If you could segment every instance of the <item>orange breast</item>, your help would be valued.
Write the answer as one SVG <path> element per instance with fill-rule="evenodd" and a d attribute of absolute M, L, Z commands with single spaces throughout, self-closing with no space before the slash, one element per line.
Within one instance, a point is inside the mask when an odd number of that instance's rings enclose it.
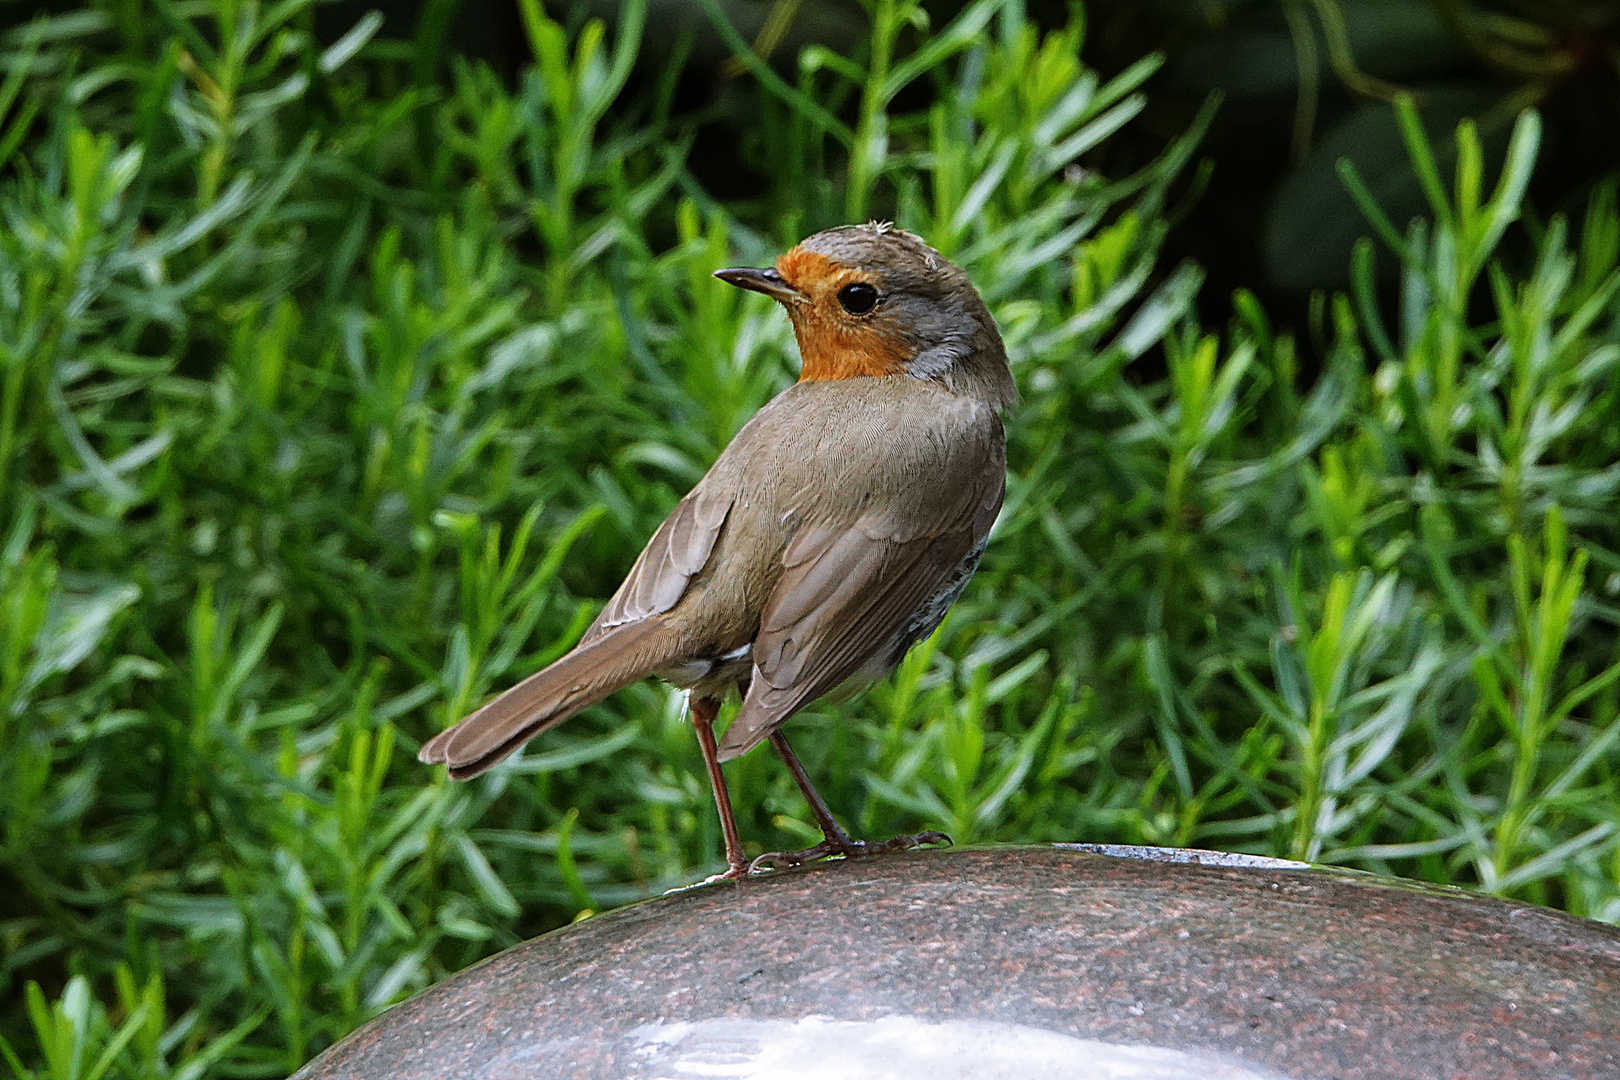
<path fill-rule="evenodd" d="M 820 320 L 805 320 L 806 326 L 796 328 L 802 359 L 801 381 L 809 381 L 903 374 L 908 354 L 903 344 L 891 341 L 865 327 L 851 329 L 826 325 Z"/>

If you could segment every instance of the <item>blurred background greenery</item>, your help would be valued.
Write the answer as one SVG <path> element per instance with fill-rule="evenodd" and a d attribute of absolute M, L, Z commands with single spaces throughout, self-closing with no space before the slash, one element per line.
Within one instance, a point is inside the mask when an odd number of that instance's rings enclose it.
<path fill-rule="evenodd" d="M 794 378 L 796 356 L 781 312 L 708 278 L 841 221 L 895 218 L 968 268 L 1002 325 L 1024 400 L 1011 418 L 1009 498 L 981 572 L 942 630 L 864 698 L 804 713 L 796 742 L 841 818 L 870 835 L 936 826 L 962 842 L 1083 840 L 1208 846 L 1315 860 L 1477 888 L 1620 923 L 1620 214 L 1616 214 L 1617 14 L 1613 4 L 1370 0 L 1130 2 L 682 0 L 542 6 L 239 0 L 12 1 L 0 52 L 0 1057 L 19 1078 L 279 1076 L 390 1003 L 511 942 L 700 877 L 719 866 L 719 831 L 678 695 L 652 682 L 622 692 L 469 786 L 414 763 L 419 741 L 572 644 L 661 518 L 755 409 Z M 766 754 L 729 767 L 746 841 L 758 851 L 815 840 L 797 790 Z"/>

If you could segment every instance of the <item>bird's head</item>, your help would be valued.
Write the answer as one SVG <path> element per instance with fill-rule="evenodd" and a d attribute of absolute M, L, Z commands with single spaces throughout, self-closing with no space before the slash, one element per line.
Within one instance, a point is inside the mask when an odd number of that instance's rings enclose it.
<path fill-rule="evenodd" d="M 937 381 L 953 392 L 974 394 L 997 408 L 1009 407 L 1017 397 L 996 323 L 964 272 L 911 233 L 884 224 L 838 227 L 813 235 L 777 259 L 774 269 L 738 268 L 718 270 L 715 276 L 736 286 L 767 294 L 783 304 L 792 322 L 802 357 L 802 381 L 902 374 Z"/>

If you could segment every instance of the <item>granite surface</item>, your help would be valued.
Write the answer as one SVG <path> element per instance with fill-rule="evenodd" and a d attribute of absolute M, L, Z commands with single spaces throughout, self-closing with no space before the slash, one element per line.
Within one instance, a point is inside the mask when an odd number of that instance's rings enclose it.
<path fill-rule="evenodd" d="M 297 1074 L 298 1080 L 736 1077 L 921 1079 L 1087 1077 L 1150 1080 L 1620 1078 L 1620 929 L 1535 907 L 1299 864 L 1143 849 L 1053 846 L 925 851 L 817 865 L 744 881 L 702 887 L 600 915 L 505 951 L 397 1006 L 327 1051 Z"/>

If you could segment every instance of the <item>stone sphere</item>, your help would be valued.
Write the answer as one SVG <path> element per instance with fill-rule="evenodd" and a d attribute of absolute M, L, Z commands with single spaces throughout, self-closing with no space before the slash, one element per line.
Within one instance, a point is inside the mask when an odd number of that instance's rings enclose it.
<path fill-rule="evenodd" d="M 1142 1080 L 1620 1078 L 1620 929 L 1549 910 L 1360 874 L 1215 853 L 1061 845 L 929 851 L 825 863 L 739 882 L 699 887 L 594 917 L 505 951 L 402 1003 L 333 1046 L 297 1074 L 297 1080 L 592 1078 L 770 1078 L 774 1080 L 1043 1080 L 1068 1077 Z"/>

